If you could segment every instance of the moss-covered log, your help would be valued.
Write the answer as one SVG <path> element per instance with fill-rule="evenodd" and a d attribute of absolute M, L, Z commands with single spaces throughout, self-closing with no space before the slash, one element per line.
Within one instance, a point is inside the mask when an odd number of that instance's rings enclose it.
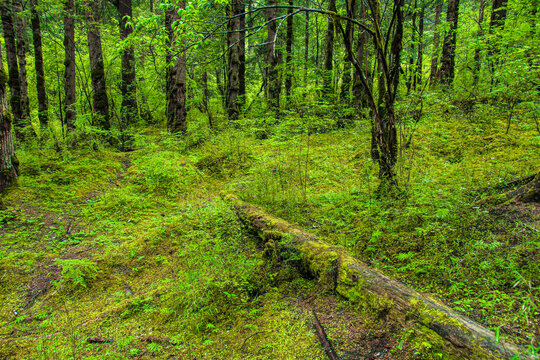
<path fill-rule="evenodd" d="M 520 202 L 526 203 L 533 202 L 540 202 L 540 172 L 535 175 L 528 176 L 522 179 L 509 183 L 502 187 L 502 189 L 518 186 L 514 189 L 501 194 L 490 196 L 477 203 L 481 205 L 498 205 L 507 203 L 508 204 Z"/>
<path fill-rule="evenodd" d="M 519 353 L 524 358 L 528 358 L 524 349 L 497 338 L 492 331 L 473 321 L 456 313 L 436 299 L 418 292 L 366 265 L 352 256 L 342 247 L 330 245 L 313 235 L 292 224 L 268 214 L 259 208 L 243 201 L 232 195 L 224 194 L 224 199 L 230 202 L 243 222 L 265 242 L 265 251 L 274 251 L 280 246 L 287 246 L 296 252 L 297 266 L 302 273 L 319 280 L 323 285 L 335 290 L 339 294 L 377 317 L 394 323 L 401 328 L 412 329 L 432 345 L 456 358 L 479 359 L 509 359 Z"/>

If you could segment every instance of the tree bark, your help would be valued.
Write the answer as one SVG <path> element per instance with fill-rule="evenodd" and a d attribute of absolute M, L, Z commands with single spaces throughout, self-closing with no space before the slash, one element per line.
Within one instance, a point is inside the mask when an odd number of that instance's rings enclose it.
<path fill-rule="evenodd" d="M 328 15 L 327 25 L 327 29 L 325 39 L 325 50 L 323 60 L 323 70 L 322 74 L 323 80 L 323 90 L 322 88 L 323 95 L 327 96 L 333 93 L 332 84 L 333 59 L 334 37 L 335 32 L 334 21 L 332 17 Z M 328 7 L 328 11 L 337 12 L 335 0 L 329 0 Z"/>
<path fill-rule="evenodd" d="M 25 33 L 26 27 L 26 22 L 22 14 L 24 10 L 21 0 L 13 0 L 14 14 L 14 26 L 17 44 L 17 53 L 19 68 L 19 72 L 21 88 L 21 108 L 24 118 L 30 119 L 30 108 L 28 96 L 28 87 L 26 63 L 26 54 L 28 50 Z"/>
<path fill-rule="evenodd" d="M 423 81 L 423 43 L 424 31 L 425 9 L 425 4 L 422 4 L 419 15 L 418 28 L 418 44 L 417 59 L 415 69 L 415 75 L 413 83 L 413 89 L 416 89 L 417 85 L 421 85 Z"/>
<path fill-rule="evenodd" d="M 240 67 L 241 63 L 240 58 L 240 18 L 238 18 L 240 7 L 243 13 L 243 5 L 240 6 L 239 2 L 243 0 L 233 0 L 227 7 L 227 15 L 229 19 L 227 26 L 227 56 L 227 86 L 226 103 L 228 119 L 232 122 L 238 120 L 241 105 L 239 100 L 240 94 Z"/>
<path fill-rule="evenodd" d="M 358 36 L 356 53 L 359 64 L 363 69 L 365 74 L 370 74 L 367 48 L 368 40 L 368 34 L 364 31 L 360 31 Z M 361 80 L 361 75 L 355 68 L 354 75 L 354 80 L 353 89 L 355 102 L 355 106 L 358 110 L 368 106 L 366 93 L 367 91 L 364 87 Z M 366 18 L 366 10 L 364 1 L 360 1 L 359 14 L 358 18 L 361 22 L 365 22 Z"/>
<path fill-rule="evenodd" d="M 289 16 L 287 19 L 286 42 L 286 66 L 285 87 L 287 102 L 290 102 L 291 91 L 292 87 L 293 73 L 294 72 L 292 63 L 293 57 L 293 37 L 294 29 L 293 16 Z M 290 8 L 286 10 L 288 15 L 292 14 L 293 10 L 294 9 Z M 294 4 L 293 0 L 288 0 L 288 5 L 292 7 Z M 289 103 L 287 106 L 289 107 Z"/>
<path fill-rule="evenodd" d="M 431 64 L 430 77 L 430 83 L 432 84 L 436 83 L 439 77 L 438 72 L 439 47 L 440 37 L 440 29 L 439 31 L 442 10 L 443 4 L 443 0 L 436 0 L 435 15 L 434 26 L 433 47 Z"/>
<path fill-rule="evenodd" d="M 10 100 L 11 109 L 13 114 L 13 126 L 15 131 L 15 135 L 18 140 L 24 140 L 23 134 L 21 130 L 24 125 L 23 118 L 23 113 L 21 103 L 21 89 L 18 65 L 17 51 L 15 33 L 13 22 L 13 9 L 10 3 L 4 0 L 0 5 L 0 7 L 6 50 L 6 57 L 9 76 L 8 83 L 11 95 Z"/>
<path fill-rule="evenodd" d="M 183 41 L 177 39 L 178 29 L 174 28 L 174 24 L 178 25 L 180 18 L 178 14 L 178 8 L 185 9 L 186 4 L 184 0 L 180 0 L 166 11 L 166 24 L 169 35 L 169 41 L 167 61 L 168 66 L 167 77 L 167 124 L 168 128 L 171 133 L 185 133 L 187 129 L 186 89 L 186 58 L 183 43 L 177 43 Z"/>
<path fill-rule="evenodd" d="M 85 15 L 88 30 L 87 33 L 91 76 L 93 92 L 93 109 L 96 115 L 94 123 L 102 129 L 106 130 L 110 130 L 109 108 L 102 48 L 100 32 L 98 20 L 99 20 L 99 4 L 98 0 L 90 0 L 86 2 Z"/>
<path fill-rule="evenodd" d="M 309 26 L 309 12 L 306 12 L 305 15 L 306 16 L 305 21 L 305 25 L 304 52 L 304 86 L 307 86 L 307 79 L 309 64 L 308 66 L 309 54 L 309 42 L 310 38 L 309 33 L 310 35 Z"/>
<path fill-rule="evenodd" d="M 478 45 L 475 50 L 474 58 L 473 81 L 473 85 L 475 88 L 478 84 L 481 67 L 480 57 L 481 53 L 481 47 L 482 46 Z M 484 34 L 482 24 L 484 20 L 484 15 L 485 5 L 487 2 L 487 0 L 480 0 L 479 7 L 478 24 L 479 28 L 477 32 L 477 42 L 482 42 Z"/>
<path fill-rule="evenodd" d="M 412 21 L 411 33 L 411 37 L 409 59 L 409 63 L 408 76 L 406 80 L 407 95 L 409 95 L 414 82 L 414 78 L 416 73 L 415 64 L 415 50 L 417 30 L 416 26 L 417 10 L 417 0 L 414 0 L 414 3 L 412 11 L 412 16 L 411 23 Z"/>
<path fill-rule="evenodd" d="M 453 83 L 455 72 L 455 55 L 457 36 L 458 19 L 459 9 L 459 0 L 449 0 L 448 3 L 447 16 L 446 20 L 450 27 L 444 39 L 441 61 L 440 79 L 443 84 L 449 85 Z"/>
<path fill-rule="evenodd" d="M 36 87 L 38 103 L 38 115 L 41 128 L 48 126 L 48 103 L 45 79 L 43 55 L 41 30 L 40 17 L 36 9 L 37 1 L 35 0 L 30 0 L 31 12 L 31 20 L 34 50 L 36 79 Z"/>
<path fill-rule="evenodd" d="M 330 245 L 299 227 L 271 215 L 258 208 L 231 195 L 224 195 L 225 200 L 229 201 L 241 220 L 255 233 L 263 244 L 265 255 L 273 259 L 279 260 L 279 254 L 286 251 L 294 254 L 295 260 L 287 262 L 309 278 L 317 280 L 322 287 L 335 290 L 339 295 L 360 306 L 365 311 L 383 319 L 387 324 L 415 331 L 419 330 L 420 336 L 428 336 L 430 343 L 442 347 L 437 349 L 449 352 L 452 358 L 492 359 L 499 358 L 508 359 L 520 354 L 528 358 L 532 357 L 524 354 L 525 350 L 496 337 L 492 331 L 473 321 L 456 313 L 439 301 L 430 296 L 422 294 L 375 269 L 371 268 L 352 256 L 342 247 Z"/>
<path fill-rule="evenodd" d="M 351 62 L 347 53 L 345 53 L 344 60 L 344 67 L 342 81 L 342 85 L 340 97 L 342 101 L 346 104 L 350 104 L 350 94 L 352 78 L 351 73 L 352 67 Z M 346 41 L 350 42 L 350 47 L 353 48 L 354 38 L 354 28 L 351 22 L 347 22 L 345 32 L 347 36 Z M 350 19 L 355 17 L 356 0 L 346 0 L 347 15 Z"/>
<path fill-rule="evenodd" d="M 246 82 L 245 78 L 246 68 L 246 41 L 245 37 L 246 33 L 245 30 L 246 26 L 245 11 L 245 0 L 239 0 L 237 4 L 237 13 L 240 14 L 239 19 L 239 75 L 238 73 L 239 81 L 239 96 L 238 100 L 240 109 L 244 107 L 246 99 Z"/>
<path fill-rule="evenodd" d="M 75 51 L 75 27 L 74 4 L 74 0 L 64 0 L 64 37 L 65 59 L 64 85 L 65 97 L 64 103 L 65 107 L 65 120 L 68 130 L 73 130 L 75 126 L 76 114 L 76 84 Z"/>
<path fill-rule="evenodd" d="M 0 48 L 0 194 L 3 194 L 8 186 L 14 181 L 15 181 L 19 174 L 19 163 L 15 155 L 12 135 L 11 122 L 11 115 L 8 109 L 6 94 L 6 84 L 7 76 L 4 70 L 3 64 L 2 53 Z M 0 199 L 0 206 L 2 205 Z"/>
<path fill-rule="evenodd" d="M 269 106 L 275 111 L 279 111 L 280 102 L 281 82 L 279 78 L 279 72 L 277 68 L 278 64 L 279 64 L 280 52 L 277 48 L 277 21 L 270 21 L 276 18 L 277 14 L 277 10 L 274 8 L 270 8 L 266 10 L 266 20 L 271 22 L 267 26 L 267 54 L 266 58 L 267 66 L 266 70 L 267 84 L 268 89 L 267 94 Z M 277 0 L 268 0 L 268 6 L 273 6 L 277 5 Z"/>
<path fill-rule="evenodd" d="M 122 99 L 121 110 L 122 128 L 126 128 L 128 124 L 137 122 L 138 116 L 137 95 L 136 80 L 136 75 L 133 46 L 125 46 L 122 52 L 121 86 Z M 122 41 L 126 41 L 133 31 L 133 27 L 127 23 L 132 20 L 132 0 L 122 0 L 117 2 L 117 7 L 119 14 L 119 19 L 120 37 Z"/>

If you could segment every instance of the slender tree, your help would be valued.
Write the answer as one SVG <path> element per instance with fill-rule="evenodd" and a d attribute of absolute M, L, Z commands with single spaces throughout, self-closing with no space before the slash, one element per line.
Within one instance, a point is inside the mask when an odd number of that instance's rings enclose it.
<path fill-rule="evenodd" d="M 499 36 L 495 33 L 503 29 L 507 13 L 507 6 L 508 0 L 493 0 L 492 9 L 489 27 L 490 41 L 489 40 L 488 52 L 489 56 L 488 57 L 491 73 L 491 85 L 493 85 L 495 80 L 494 74 L 496 69 L 501 63 L 501 59 L 499 59 L 499 48 L 496 43 Z"/>
<path fill-rule="evenodd" d="M 449 0 L 448 5 L 446 22 L 449 24 L 449 29 L 446 34 L 443 44 L 441 62 L 440 79 L 443 84 L 451 85 L 454 79 L 455 67 L 455 55 L 457 36 L 458 19 L 459 9 L 459 0 Z"/>
<path fill-rule="evenodd" d="M 38 115 L 41 127 L 46 127 L 48 123 L 48 102 L 45 81 L 45 77 L 43 55 L 41 29 L 40 17 L 36 9 L 37 1 L 35 0 L 30 0 L 31 16 L 31 20 L 34 51 L 36 78 L 36 85 L 38 105 Z"/>
<path fill-rule="evenodd" d="M 310 23 L 309 16 L 309 12 L 305 12 L 305 22 L 304 37 L 305 35 L 304 42 L 304 85 L 307 86 L 307 79 L 309 63 L 308 64 L 309 58 L 309 46 L 310 38 L 309 33 L 310 35 L 309 27 Z"/>
<path fill-rule="evenodd" d="M 9 75 L 8 82 L 11 96 L 10 101 L 11 108 L 13 115 L 13 122 L 16 138 L 19 140 L 24 140 L 22 130 L 23 125 L 24 127 L 23 114 L 21 103 L 21 89 L 18 65 L 16 42 L 15 33 L 13 22 L 13 9 L 11 5 L 8 1 L 3 1 L 0 3 L 0 7 L 6 50 L 6 57 Z"/>
<path fill-rule="evenodd" d="M 479 8 L 478 23 L 477 40 L 479 44 L 475 49 L 473 69 L 473 85 L 476 87 L 478 84 L 481 67 L 480 57 L 481 53 L 481 48 L 480 43 L 484 35 L 483 27 L 484 15 L 485 6 L 488 0 L 479 0 Z"/>
<path fill-rule="evenodd" d="M 422 4 L 419 15 L 418 30 L 418 43 L 417 56 L 415 70 L 415 75 L 413 83 L 413 89 L 416 89 L 416 85 L 421 85 L 423 80 L 423 51 L 424 43 L 423 45 L 424 37 L 424 32 L 425 10 L 425 4 Z"/>
<path fill-rule="evenodd" d="M 433 46 L 431 65 L 430 76 L 430 81 L 433 85 L 439 77 L 438 70 L 439 53 L 440 33 L 440 24 L 443 5 L 443 0 L 435 0 L 435 11 L 434 30 L 434 34 L 432 42 Z"/>
<path fill-rule="evenodd" d="M 352 66 L 351 62 L 347 53 L 345 53 L 341 92 L 340 97 L 345 103 L 349 103 L 350 99 L 350 93 L 352 78 L 351 74 Z M 350 47 L 353 48 L 354 40 L 354 28 L 352 22 L 347 22 L 345 30 L 347 37 L 344 41 L 350 42 Z M 353 19 L 355 16 L 356 0 L 346 0 L 346 13 L 349 18 Z"/>
<path fill-rule="evenodd" d="M 285 83 L 285 87 L 287 102 L 291 101 L 290 100 L 292 86 L 293 74 L 293 62 L 292 64 L 293 56 L 293 41 L 294 27 L 293 16 L 291 15 L 293 11 L 292 6 L 294 5 L 293 0 L 288 0 L 288 5 L 292 7 L 286 10 L 289 16 L 287 19 L 286 44 L 286 68 Z"/>
<path fill-rule="evenodd" d="M 234 121 L 238 119 L 240 111 L 241 104 L 239 100 L 240 94 L 240 50 L 241 46 L 240 41 L 241 37 L 240 32 L 241 27 L 240 22 L 239 11 L 243 11 L 243 7 L 238 4 L 241 0 L 235 0 L 228 4 L 226 9 L 229 20 L 227 24 L 227 85 L 226 104 L 228 117 L 229 121 Z"/>
<path fill-rule="evenodd" d="M 334 20 L 332 16 L 328 16 L 327 25 L 327 29 L 325 37 L 325 49 L 323 63 L 324 70 L 323 71 L 323 94 L 328 95 L 333 92 L 332 87 L 333 56 L 335 27 L 334 26 Z M 335 0 L 328 0 L 328 11 L 333 12 L 337 12 Z"/>
<path fill-rule="evenodd" d="M 26 63 L 26 54 L 28 51 L 28 47 L 25 34 L 26 26 L 26 22 L 23 14 L 24 8 L 21 0 L 13 0 L 14 16 L 14 27 L 17 45 L 17 55 L 19 67 L 19 72 L 21 91 L 21 108 L 24 118 L 30 118 L 30 106 L 28 96 L 28 87 Z"/>
<path fill-rule="evenodd" d="M 407 96 L 410 92 L 411 88 L 413 85 L 413 79 L 416 75 L 415 64 L 415 52 L 417 29 L 416 25 L 417 11 L 417 0 L 415 0 L 412 8 L 411 31 L 411 37 L 409 55 L 409 61 L 408 76 L 406 80 Z"/>
<path fill-rule="evenodd" d="M 185 9 L 186 4 L 184 0 L 178 1 L 166 11 L 166 27 L 169 37 L 167 60 L 167 121 L 167 127 L 171 133 L 184 133 L 187 129 L 186 88 L 186 59 L 182 36 L 180 28 L 180 17 L 178 13 L 178 9 Z"/>
<path fill-rule="evenodd" d="M 86 2 L 85 12 L 85 16 L 87 27 L 87 33 L 91 75 L 93 95 L 93 109 L 96 115 L 95 124 L 101 128 L 106 130 L 110 130 L 109 107 L 106 83 L 100 31 L 98 20 L 99 20 L 99 4 L 98 0 L 90 0 Z"/>
<path fill-rule="evenodd" d="M 64 81 L 65 101 L 64 99 L 65 109 L 65 121 L 68 129 L 71 130 L 75 128 L 76 112 L 76 79 L 75 56 L 75 25 L 74 4 L 74 0 L 64 0 L 64 33 L 65 63 Z"/>
<path fill-rule="evenodd" d="M 122 126 L 125 127 L 129 124 L 136 122 L 138 117 L 137 96 L 135 62 L 133 45 L 123 47 L 122 53 L 121 86 L 122 99 L 121 110 Z M 115 0 L 119 15 L 119 19 L 120 37 L 122 41 L 127 41 L 133 31 L 133 27 L 130 23 L 132 19 L 132 0 Z"/>
<path fill-rule="evenodd" d="M 268 102 L 270 107 L 275 110 L 279 110 L 280 102 L 281 82 L 279 77 L 278 64 L 279 64 L 281 55 L 279 49 L 277 49 L 277 23 L 275 20 L 277 13 L 276 7 L 275 9 L 270 7 L 266 9 L 266 18 L 269 23 L 267 26 L 267 50 L 266 61 L 267 69 L 266 67 L 267 94 Z M 277 6 L 277 0 L 268 0 L 268 6 Z"/>
<path fill-rule="evenodd" d="M 7 76 L 4 70 L 3 64 L 2 53 L 0 48 L 0 194 L 4 193 L 7 187 L 19 176 L 18 161 L 15 155 L 12 135 L 11 122 L 12 117 L 8 110 L 6 94 L 6 84 Z M 0 209 L 2 206 L 1 199 L 0 201 Z"/>
<path fill-rule="evenodd" d="M 371 73 L 369 69 L 369 58 L 367 49 L 369 37 L 368 33 L 365 31 L 359 31 L 357 42 L 356 55 L 360 66 L 363 70 L 364 74 L 368 77 L 365 81 L 368 85 L 371 81 L 370 77 Z M 355 106 L 357 109 L 361 109 L 367 106 L 366 91 L 360 77 L 361 75 L 356 68 L 354 74 L 353 90 L 355 102 Z M 366 22 L 366 9 L 364 1 L 359 1 L 359 7 L 358 20 L 364 23 Z"/>

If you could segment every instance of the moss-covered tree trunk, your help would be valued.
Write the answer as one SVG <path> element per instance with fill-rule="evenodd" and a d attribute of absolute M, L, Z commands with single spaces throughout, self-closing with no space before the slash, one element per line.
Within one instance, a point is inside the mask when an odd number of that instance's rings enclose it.
<path fill-rule="evenodd" d="M 13 142 L 11 124 L 11 114 L 9 113 L 6 96 L 6 86 L 7 76 L 4 70 L 1 49 L 0 50 L 0 194 L 4 193 L 5 189 L 16 179 L 19 173 L 18 166 L 18 161 L 15 156 Z M 2 204 L 0 199 L 0 208 Z"/>
<path fill-rule="evenodd" d="M 13 116 L 13 122 L 16 138 L 19 140 L 24 140 L 22 130 L 23 124 L 23 115 L 21 103 L 21 89 L 18 65 L 17 51 L 15 33 L 13 21 L 13 9 L 11 3 L 7 1 L 0 2 L 0 7 L 6 50 L 6 57 L 8 69 L 8 83 L 10 90 L 10 103 Z"/>
<path fill-rule="evenodd" d="M 231 195 L 224 195 L 225 199 L 230 202 L 240 218 L 259 238 L 264 248 L 265 255 L 274 261 L 285 260 L 310 278 L 318 280 L 322 287 L 336 292 L 346 299 L 358 305 L 360 309 L 386 321 L 389 326 L 393 325 L 410 330 L 421 341 L 427 341 L 433 348 L 434 354 L 439 350 L 451 354 L 452 358 L 483 359 L 509 359 L 518 353 L 527 358 L 524 350 L 502 339 L 497 339 L 492 331 L 475 322 L 456 313 L 436 299 L 418 292 L 366 265 L 349 254 L 342 247 L 330 245 L 299 227 L 271 215 L 258 208 Z M 282 253 L 295 254 L 287 259 L 279 259 Z"/>
<path fill-rule="evenodd" d="M 26 55 L 28 48 L 25 31 L 26 31 L 26 21 L 23 13 L 24 9 L 23 4 L 21 0 L 13 0 L 14 14 L 14 26 L 17 44 L 17 54 L 19 66 L 19 73 L 21 89 L 21 108 L 24 118 L 30 119 L 30 105 L 28 95 L 27 66 Z"/>
<path fill-rule="evenodd" d="M 485 5 L 488 0 L 480 0 L 479 7 L 478 24 L 479 28 L 476 34 L 477 38 L 477 42 L 479 42 L 475 49 L 473 68 L 473 86 L 477 87 L 479 79 L 481 67 L 480 57 L 481 53 L 481 47 L 480 42 L 484 36 L 483 27 L 484 15 Z"/>
<path fill-rule="evenodd" d="M 86 1 L 85 14 L 85 18 L 87 26 L 87 34 L 91 76 L 93 94 L 93 108 L 95 115 L 94 124 L 105 130 L 110 130 L 109 107 L 106 83 L 100 30 L 99 27 L 99 2 L 95 0 Z"/>
<path fill-rule="evenodd" d="M 175 2 L 177 3 L 166 11 L 166 25 L 169 36 L 167 68 L 167 124 L 168 130 L 172 133 L 184 133 L 187 129 L 186 88 L 186 58 L 183 43 L 182 34 L 178 37 L 178 33 L 182 31 L 178 26 L 180 22 L 180 18 L 178 14 L 179 9 L 185 9 L 185 0 Z"/>
<path fill-rule="evenodd" d="M 34 59 L 36 75 L 36 87 L 38 103 L 38 115 L 41 127 L 46 127 L 48 123 L 48 102 L 45 81 L 44 63 L 43 58 L 42 42 L 40 16 L 37 11 L 36 6 L 37 0 L 30 0 L 31 14 L 31 20 L 34 51 Z"/>
<path fill-rule="evenodd" d="M 64 0 L 64 39 L 65 59 L 64 84 L 65 98 L 64 102 L 65 108 L 65 122 L 68 129 L 71 130 L 75 128 L 76 112 L 76 79 L 75 56 L 75 25 L 74 0 Z"/>
<path fill-rule="evenodd" d="M 293 16 L 291 16 L 293 11 L 292 6 L 294 5 L 293 0 L 288 0 L 288 5 L 292 7 L 287 9 L 287 13 L 289 16 L 287 19 L 286 42 L 286 64 L 285 87 L 286 96 L 288 104 L 290 102 L 291 92 L 292 87 L 294 70 L 293 61 L 293 47 L 294 25 Z M 289 104 L 286 105 L 289 107 Z"/>
<path fill-rule="evenodd" d="M 345 53 L 344 60 L 344 64 L 340 97 L 345 104 L 349 104 L 350 100 L 352 77 L 351 73 L 352 67 L 351 62 L 347 53 Z M 347 36 L 346 41 L 350 41 L 350 47 L 353 48 L 354 40 L 354 28 L 352 22 L 347 22 L 345 32 Z M 346 0 L 347 16 L 351 19 L 355 17 L 356 4 L 356 0 Z"/>

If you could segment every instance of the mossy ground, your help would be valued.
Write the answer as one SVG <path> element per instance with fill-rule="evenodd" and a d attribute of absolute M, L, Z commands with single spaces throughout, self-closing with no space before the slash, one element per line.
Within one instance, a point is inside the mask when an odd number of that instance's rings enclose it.
<path fill-rule="evenodd" d="M 149 131 L 135 137 L 136 152 L 122 153 L 100 148 L 59 153 L 30 147 L 18 151 L 23 176 L 2 200 L 8 209 L 1 211 L 0 280 L 0 358 L 149 358 L 314 359 L 326 357 L 311 326 L 311 306 L 316 309 L 339 353 L 349 357 L 379 354 L 379 358 L 409 358 L 415 352 L 427 358 L 440 358 L 436 346 L 407 330 L 390 328 L 334 298 L 329 289 L 320 289 L 290 268 L 265 262 L 259 248 L 218 194 L 227 190 L 348 249 L 358 257 L 423 291 L 435 294 L 460 311 L 529 345 L 538 340 L 538 293 L 539 265 L 538 204 L 482 208 L 474 204 L 482 195 L 477 190 L 537 172 L 540 142 L 533 120 L 524 115 L 507 136 L 503 120 L 482 107 L 466 116 L 434 105 L 415 129 L 412 145 L 401 151 L 397 177 L 404 194 L 399 200 L 377 197 L 377 169 L 369 155 L 369 130 L 367 120 L 359 120 L 339 129 L 343 122 L 319 115 L 286 116 L 280 120 L 243 120 L 237 128 L 213 133 L 204 127 L 202 117 L 193 113 L 193 129 L 185 139 Z M 91 338 L 103 339 L 105 343 L 88 343 Z M 404 136 L 413 129 L 403 125 Z"/>

